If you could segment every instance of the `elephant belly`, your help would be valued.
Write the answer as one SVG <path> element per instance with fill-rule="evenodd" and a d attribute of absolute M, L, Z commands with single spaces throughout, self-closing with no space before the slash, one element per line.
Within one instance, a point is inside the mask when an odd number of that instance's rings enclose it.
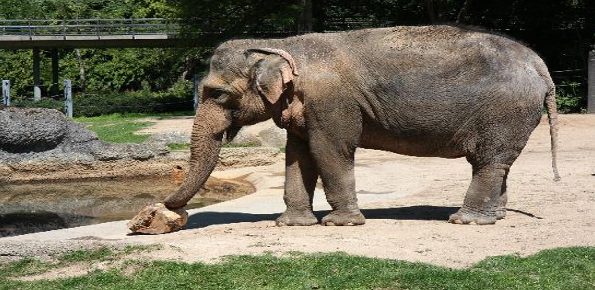
<path fill-rule="evenodd" d="M 364 127 L 360 141 L 359 147 L 369 149 L 382 150 L 410 156 L 427 157 L 457 158 L 466 156 L 463 150 L 459 149 L 455 142 L 453 142 L 451 136 L 435 136 L 430 132 L 425 132 L 429 134 L 420 133 L 413 136 L 391 131 L 375 125 L 364 125 Z"/>

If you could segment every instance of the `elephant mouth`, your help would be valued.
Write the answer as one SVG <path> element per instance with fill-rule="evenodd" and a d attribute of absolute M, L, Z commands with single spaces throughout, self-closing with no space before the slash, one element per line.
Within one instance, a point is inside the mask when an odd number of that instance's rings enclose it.
<path fill-rule="evenodd" d="M 236 126 L 232 125 L 232 126 L 228 128 L 225 132 L 225 137 L 227 142 L 231 142 L 236 136 L 241 129 L 243 127 L 239 126 Z"/>

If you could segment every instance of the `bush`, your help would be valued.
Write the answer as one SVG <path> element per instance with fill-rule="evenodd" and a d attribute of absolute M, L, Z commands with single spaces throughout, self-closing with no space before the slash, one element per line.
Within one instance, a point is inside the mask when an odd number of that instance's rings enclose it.
<path fill-rule="evenodd" d="M 558 112 L 563 113 L 580 113 L 584 111 L 587 105 L 585 97 L 582 96 L 587 94 L 581 94 L 580 83 L 574 82 L 563 82 L 556 87 L 556 100 Z"/>
<path fill-rule="evenodd" d="M 63 112 L 65 111 L 65 103 L 62 101 L 57 101 L 52 99 L 42 98 L 40 101 L 36 102 L 32 100 L 26 99 L 16 99 L 12 100 L 11 105 L 17 107 L 34 107 L 45 108 L 56 109 Z"/>
<path fill-rule="evenodd" d="M 75 94 L 73 98 L 73 113 L 75 117 L 79 117 L 83 116 L 88 117 L 117 113 L 121 114 L 130 113 L 159 113 L 179 111 L 193 111 L 192 82 L 180 81 L 172 89 L 162 92 L 151 92 L 148 88 L 137 92 L 114 92 Z M 30 100 L 19 99 L 15 99 L 13 105 L 17 107 L 39 107 L 57 109 L 64 112 L 64 100 L 43 99 L 37 103 Z"/>

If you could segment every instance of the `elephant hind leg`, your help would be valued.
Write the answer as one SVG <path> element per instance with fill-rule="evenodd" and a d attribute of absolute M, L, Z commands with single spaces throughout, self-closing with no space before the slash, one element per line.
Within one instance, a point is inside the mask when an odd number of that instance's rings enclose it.
<path fill-rule="evenodd" d="M 504 163 L 496 162 L 484 165 L 473 165 L 473 177 L 462 206 L 457 213 L 450 215 L 449 222 L 457 224 L 476 224 L 480 225 L 489 224 L 493 224 L 499 219 L 503 218 L 505 214 L 505 205 L 507 200 L 506 189 L 506 180 L 512 161 Z"/>
<path fill-rule="evenodd" d="M 507 181 L 509 170 L 506 170 L 505 175 L 504 174 L 502 185 L 498 208 L 497 207 L 496 213 L 497 220 L 504 219 L 506 215 L 506 205 L 508 200 L 507 189 Z"/>

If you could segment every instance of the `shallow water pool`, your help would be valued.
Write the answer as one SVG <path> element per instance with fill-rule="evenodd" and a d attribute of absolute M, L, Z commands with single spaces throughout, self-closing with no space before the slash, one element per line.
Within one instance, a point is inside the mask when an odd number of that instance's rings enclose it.
<path fill-rule="evenodd" d="M 149 204 L 162 201 L 164 197 L 173 192 L 179 187 L 179 182 L 169 177 L 126 179 L 105 179 L 89 181 L 61 181 L 0 185 L 0 237 L 18 235 L 35 232 L 87 225 L 110 221 L 130 219 L 142 208 Z M 248 182 L 241 178 L 230 180 L 225 180 L 210 178 L 200 192 L 191 200 L 186 209 L 196 208 L 236 198 L 254 192 L 254 187 Z"/>

